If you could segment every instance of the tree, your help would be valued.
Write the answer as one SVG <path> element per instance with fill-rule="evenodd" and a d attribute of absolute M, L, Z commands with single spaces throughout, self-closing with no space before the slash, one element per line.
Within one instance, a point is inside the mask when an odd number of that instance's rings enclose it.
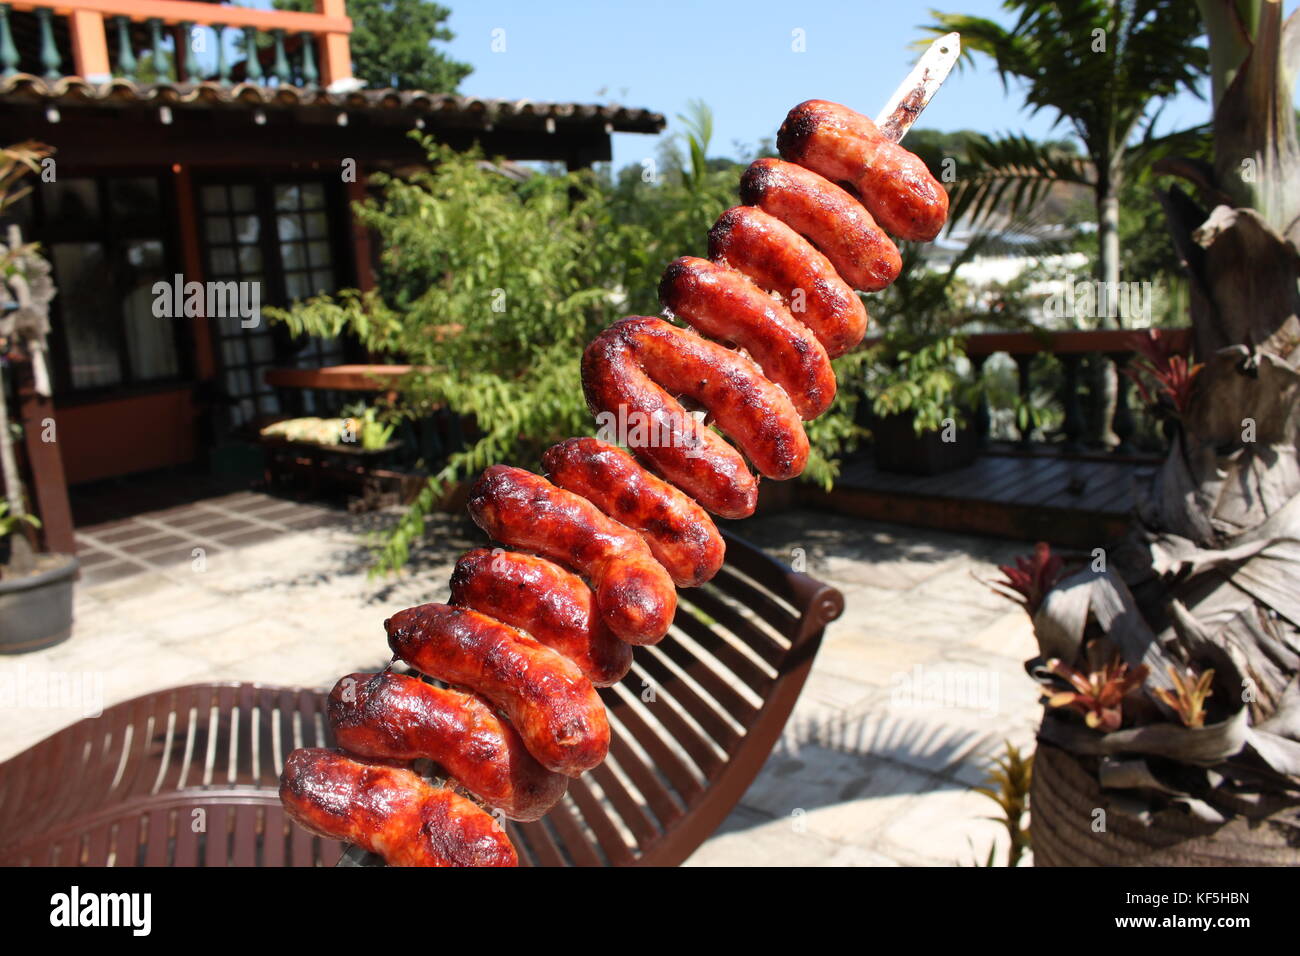
<path fill-rule="evenodd" d="M 1143 341 L 1147 391 L 1176 423 L 1172 447 L 1131 532 L 1118 547 L 1094 553 L 1092 566 L 1055 583 L 1061 568 L 1043 553 L 1009 573 L 1032 609 L 1045 670 L 1073 685 L 1055 687 L 1038 738 L 1048 746 L 1035 762 L 1034 851 L 1052 862 L 1180 863 L 1195 858 L 1186 834 L 1241 824 L 1218 837 L 1213 856 L 1222 861 L 1296 862 L 1300 769 L 1300 469 L 1300 258 L 1300 156 L 1291 88 L 1300 62 L 1300 14 L 1283 23 L 1280 0 L 1197 0 L 1211 44 L 1214 159 L 1166 158 L 1156 168 L 1191 182 L 1193 193 L 1175 184 L 1160 193 L 1176 248 L 1189 276 L 1196 365 L 1189 366 L 1152 336 Z M 1062 810 L 1061 752 L 1099 785 L 1117 789 L 1125 799 L 1107 801 L 1112 812 L 1141 818 L 1125 832 L 1118 821 L 1084 839 L 1091 857 L 1067 842 L 1089 828 Z M 1088 713 L 1086 722 L 1069 718 L 1071 708 Z"/>
<path fill-rule="evenodd" d="M 1080 0 L 1067 4 L 1038 0 L 1006 0 L 1003 8 L 1020 13 L 1011 29 L 984 18 L 936 13 L 933 33 L 961 32 L 964 59 L 976 52 L 992 57 L 1005 87 L 1014 78 L 1026 83 L 1026 101 L 1032 115 L 1047 109 L 1071 128 L 1085 151 L 1082 157 L 1015 135 L 998 138 L 978 137 L 971 143 L 969 167 L 960 172 L 954 193 L 953 220 L 967 214 L 977 219 L 1010 194 L 1016 207 L 1033 206 L 1053 183 L 1064 181 L 1086 186 L 1093 192 L 1099 240 L 1099 280 L 1119 281 L 1119 223 L 1121 190 L 1130 171 L 1148 166 L 1154 153 L 1186 140 L 1186 132 L 1157 138 L 1152 132 L 1165 100 L 1183 90 L 1195 91 L 1207 68 L 1205 51 L 1192 44 L 1203 33 L 1196 10 L 1182 0 Z"/>
<path fill-rule="evenodd" d="M 1041 145 L 1023 136 L 978 137 L 969 144 L 969 162 L 959 173 L 953 193 L 951 221 L 967 215 L 977 222 L 1009 198 L 1015 211 L 1032 207 L 1055 182 L 1077 183 L 1092 190 L 1098 233 L 1097 279 L 1109 284 L 1120 281 L 1120 200 L 1129 172 L 1149 164 L 1153 156 L 1197 136 L 1194 130 L 1156 137 L 1154 130 L 1165 100 L 1184 89 L 1196 92 L 1207 68 L 1206 52 L 1193 44 L 1202 32 L 1196 9 L 1184 0 L 1079 0 L 1066 4 L 1045 0 L 1004 0 L 1004 9 L 1019 14 L 1010 29 L 986 18 L 936 12 L 929 31 L 940 35 L 956 30 L 962 34 L 963 59 L 977 53 L 991 57 L 1006 88 L 1014 78 L 1026 84 L 1026 102 L 1032 114 L 1045 110 L 1070 127 L 1084 149 L 1083 157 Z M 1113 376 L 1105 362 L 1092 367 L 1092 440 L 1107 441 L 1115 396 Z"/>
<path fill-rule="evenodd" d="M 454 38 L 452 31 L 443 25 L 451 13 L 450 9 L 426 0 L 347 0 L 347 11 L 353 22 L 353 30 L 349 38 L 354 76 L 374 88 L 390 88 L 455 93 L 460 82 L 473 71 L 470 65 L 454 60 L 433 47 L 434 41 L 447 42 Z M 314 0 L 274 0 L 275 9 L 310 12 L 315 10 Z"/>

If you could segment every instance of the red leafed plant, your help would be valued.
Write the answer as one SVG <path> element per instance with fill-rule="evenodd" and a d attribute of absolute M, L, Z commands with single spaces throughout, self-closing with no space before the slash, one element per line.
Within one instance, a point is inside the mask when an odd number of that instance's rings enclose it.
<path fill-rule="evenodd" d="M 1065 690 L 1051 684 L 1045 684 L 1043 690 L 1048 707 L 1069 707 L 1083 714 L 1088 727 L 1108 733 L 1119 729 L 1123 720 L 1122 703 L 1126 695 L 1143 684 L 1148 674 L 1148 669 L 1144 664 L 1131 669 L 1116 651 L 1106 660 L 1100 642 L 1094 641 L 1086 647 L 1087 673 L 1080 672 L 1056 658 L 1047 662 L 1046 669 L 1066 682 L 1073 689 Z"/>
<path fill-rule="evenodd" d="M 1038 542 L 1031 555 L 1017 557 L 1015 566 L 1003 565 L 999 567 L 1006 580 L 990 582 L 990 586 L 999 593 L 1023 604 L 1031 617 L 1036 614 L 1047 592 L 1054 587 L 1062 575 L 1063 563 L 1061 558 L 1052 554 L 1050 547 L 1046 542 Z"/>
<path fill-rule="evenodd" d="M 1150 405 L 1159 405 L 1162 397 L 1166 398 L 1177 414 L 1182 415 L 1186 411 L 1196 376 L 1203 366 L 1199 364 L 1191 365 L 1185 356 L 1177 352 L 1168 334 L 1156 328 L 1131 336 L 1134 349 L 1142 357 L 1130 367 L 1124 369 L 1124 373 L 1134 382 L 1144 402 Z M 1149 386 L 1148 378 L 1154 380 L 1154 387 Z"/>

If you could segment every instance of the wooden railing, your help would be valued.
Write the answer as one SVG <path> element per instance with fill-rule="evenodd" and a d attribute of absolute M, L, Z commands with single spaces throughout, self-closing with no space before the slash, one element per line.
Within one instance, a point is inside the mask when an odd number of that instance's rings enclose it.
<path fill-rule="evenodd" d="M 1076 454 L 1085 450 L 1085 416 L 1081 401 L 1080 374 L 1084 358 L 1090 355 L 1103 357 L 1112 363 L 1117 373 L 1116 404 L 1109 427 L 1120 442 L 1110 451 L 1117 455 L 1131 455 L 1137 451 L 1131 440 L 1135 430 L 1134 412 L 1130 400 L 1132 382 L 1123 372 L 1135 353 L 1133 330 L 1079 330 L 1055 332 L 1015 332 L 975 333 L 966 337 L 965 350 L 977 375 L 983 375 L 986 363 L 994 355 L 1007 354 L 1016 365 L 1017 388 L 1021 402 L 1030 403 L 1034 384 L 1032 372 L 1034 358 L 1044 352 L 1052 355 L 1061 363 L 1062 381 L 1058 397 L 1063 413 L 1061 432 L 1064 438 L 1062 450 Z M 986 394 L 982 391 L 972 424 L 979 439 L 986 442 L 990 429 L 990 411 Z M 1175 352 L 1186 355 L 1191 350 L 1192 338 L 1189 328 L 1163 331 Z M 1033 426 L 1017 425 L 1019 446 L 1030 446 Z M 863 346 L 869 346 L 880 340 L 868 339 Z"/>
<path fill-rule="evenodd" d="M 352 28 L 342 0 L 315 0 L 316 13 L 262 10 L 180 0 L 14 0 L 0 4 L 0 76 L 30 71 L 52 82 L 68 74 L 101 83 L 114 76 L 138 81 L 234 84 L 241 81 L 261 85 L 329 86 L 352 76 L 348 38 Z M 270 38 L 269 45 L 258 42 L 263 35 Z"/>

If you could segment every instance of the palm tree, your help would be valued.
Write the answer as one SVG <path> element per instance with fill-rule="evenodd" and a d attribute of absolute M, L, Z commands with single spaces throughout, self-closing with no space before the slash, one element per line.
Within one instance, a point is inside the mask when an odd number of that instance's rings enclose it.
<path fill-rule="evenodd" d="M 1046 589 L 1022 575 L 1022 592 L 1035 594 L 1035 631 L 1049 672 L 1069 679 L 1044 715 L 1034 781 L 1034 846 L 1039 862 L 1124 862 L 1163 864 L 1202 861 L 1296 863 L 1300 839 L 1300 573 L 1300 461 L 1300 159 L 1291 89 L 1300 61 L 1300 13 L 1283 24 L 1280 0 L 1197 0 L 1210 41 L 1214 111 L 1214 160 L 1165 159 L 1157 169 L 1189 179 L 1195 191 L 1173 186 L 1159 194 L 1191 283 L 1191 315 L 1198 366 L 1189 367 L 1149 338 L 1145 347 L 1164 407 L 1178 421 L 1170 452 L 1128 538 L 1110 552 L 1109 568 L 1084 570 Z M 1099 784 L 1127 794 L 1126 811 L 1145 811 L 1147 825 L 1118 823 L 1069 846 L 1088 827 L 1085 817 L 1104 800 Z M 1060 710 L 1107 704 L 1119 707 L 1107 722 L 1070 720 Z M 1089 657 L 1096 636 L 1121 656 L 1103 667 Z M 1109 696 L 1092 692 L 1111 678 Z M 1266 816 L 1270 826 L 1247 826 Z"/>
<path fill-rule="evenodd" d="M 1045 110 L 1071 128 L 1084 150 L 1081 156 L 1020 136 L 974 137 L 953 192 L 950 222 L 967 217 L 977 225 L 996 212 L 1015 215 L 1035 206 L 1052 186 L 1061 182 L 1081 186 L 1092 192 L 1098 233 L 1097 279 L 1109 290 L 1120 278 L 1120 199 L 1126 178 L 1150 164 L 1152 157 L 1196 137 L 1197 130 L 1157 136 L 1153 130 L 1167 99 L 1184 89 L 1195 92 L 1209 65 L 1206 50 L 1192 45 L 1202 32 L 1196 9 L 1184 0 L 1005 0 L 1004 8 L 1018 17 L 1009 29 L 987 18 L 932 12 L 935 22 L 924 29 L 939 35 L 954 31 L 961 32 L 964 60 L 976 53 L 991 57 L 1006 88 L 1014 78 L 1024 82 L 1026 102 L 1033 115 Z M 1092 441 L 1108 442 L 1115 399 L 1115 378 L 1107 362 L 1092 363 Z M 1100 309 L 1101 322 L 1114 310 Z"/>
<path fill-rule="evenodd" d="M 1046 0 L 1006 0 L 1003 7 L 1020 14 L 1010 29 L 985 18 L 934 12 L 935 23 L 925 29 L 938 34 L 961 32 L 964 59 L 977 52 L 991 57 L 1006 87 L 1014 77 L 1026 83 L 1026 102 L 1032 114 L 1047 110 L 1071 127 L 1083 147 L 1084 156 L 1071 155 L 1017 135 L 974 139 L 969 163 L 954 188 L 952 220 L 967 214 L 978 221 L 1006 202 L 1018 209 L 1033 206 L 1054 183 L 1073 183 L 1090 189 L 1094 198 L 1099 237 L 1099 280 L 1119 281 L 1119 215 L 1121 190 L 1130 171 L 1148 166 L 1153 151 L 1167 149 L 1186 138 L 1186 132 L 1157 138 L 1152 132 L 1165 101 L 1183 89 L 1195 92 L 1208 67 L 1206 51 L 1191 44 L 1203 33 L 1196 10 L 1184 0 L 1076 0 L 1065 4 Z"/>

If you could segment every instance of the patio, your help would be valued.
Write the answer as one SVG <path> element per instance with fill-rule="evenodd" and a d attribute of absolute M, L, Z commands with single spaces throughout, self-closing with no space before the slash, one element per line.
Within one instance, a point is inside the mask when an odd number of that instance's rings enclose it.
<path fill-rule="evenodd" d="M 848 599 L 845 616 L 832 625 L 781 743 L 737 809 L 690 861 L 696 865 L 788 864 L 933 865 L 970 864 L 1001 836 L 990 801 L 969 791 L 1004 742 L 1029 743 L 1040 708 L 1020 662 L 1035 651 L 1028 619 L 1020 609 L 993 594 L 982 582 L 1028 545 L 898 526 L 797 509 L 739 523 L 735 530 L 786 562 L 802 558 L 807 572 L 839 587 Z M 48 651 L 0 660 L 0 681 L 11 685 L 84 675 L 93 701 L 104 707 L 156 689 L 192 682 L 227 679 L 328 688 L 345 672 L 383 667 L 382 620 L 393 609 L 446 597 L 448 573 L 460 552 L 483 541 L 477 529 L 461 516 L 438 516 L 436 533 L 401 580 L 368 580 L 364 537 L 384 516 L 347 514 L 249 491 L 197 499 L 79 529 L 87 569 L 77 590 L 77 619 L 73 639 Z M 2 761 L 82 716 L 84 708 L 48 704 L 10 709 Z"/>

